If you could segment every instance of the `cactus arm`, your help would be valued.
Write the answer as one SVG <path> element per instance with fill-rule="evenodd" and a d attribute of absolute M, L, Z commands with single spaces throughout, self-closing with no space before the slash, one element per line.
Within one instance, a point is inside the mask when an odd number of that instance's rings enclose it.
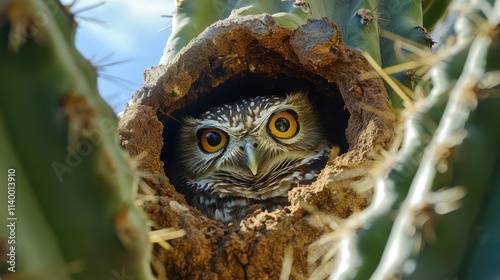
<path fill-rule="evenodd" d="M 397 218 L 380 264 L 373 277 L 377 279 L 397 275 L 406 274 L 413 279 L 426 279 L 431 276 L 440 279 L 456 277 L 468 244 L 464 242 L 470 233 L 485 193 L 485 189 L 491 176 L 498 152 L 498 144 L 500 140 L 500 116 L 496 114 L 500 101 L 493 99 L 480 101 L 476 110 L 477 97 L 473 89 L 484 77 L 488 70 L 498 71 L 498 69 L 485 69 L 486 59 L 491 53 L 498 53 L 494 46 L 498 41 L 498 36 L 494 39 L 486 35 L 475 38 L 471 46 L 463 72 L 452 92 L 445 112 L 431 144 L 426 150 L 425 155 L 413 182 L 410 193 Z M 466 196 L 459 202 L 463 205 L 457 210 L 447 214 L 448 211 L 454 210 L 459 189 L 451 189 L 440 195 L 435 192 L 443 188 L 459 186 L 465 190 Z M 451 209 L 440 214 L 439 207 L 445 206 Z M 420 251 L 415 252 L 415 244 L 421 245 Z M 449 156 L 442 157 L 446 151 L 452 152 Z M 438 172 L 444 165 L 447 170 Z M 466 132 L 465 140 L 460 138 Z M 497 23 L 489 28 L 494 29 Z"/>
<path fill-rule="evenodd" d="M 19 213 L 40 212 L 41 222 L 34 221 L 38 216 L 23 216 L 23 223 L 29 223 L 33 232 L 41 231 L 41 235 L 32 235 L 28 238 L 34 252 L 41 252 L 47 245 L 54 249 L 54 261 L 62 261 L 57 256 L 58 250 L 64 261 L 53 267 L 47 267 L 49 260 L 44 260 L 24 266 L 20 272 L 33 273 L 44 271 L 58 271 L 75 262 L 81 264 L 77 271 L 71 271 L 73 279 L 112 279 L 115 273 L 131 275 L 141 279 L 152 279 L 148 259 L 150 246 L 146 233 L 147 228 L 141 213 L 134 203 L 137 179 L 129 166 L 129 161 L 119 146 L 116 131 L 116 121 L 113 113 L 97 92 L 96 74 L 94 68 L 79 54 L 74 45 L 74 23 L 57 1 L 49 0 L 11 0 L 2 13 L 8 18 L 0 27 L 0 66 L 2 90 L 0 97 L 0 113 L 4 131 L 9 140 L 2 149 L 9 149 L 17 161 L 9 164 L 20 164 L 11 168 L 19 168 L 20 182 L 27 182 L 26 188 L 32 191 L 32 197 L 19 198 Z M 36 203 L 26 204 L 30 198 L 36 199 Z M 45 279 L 54 279 L 51 274 Z"/>
<path fill-rule="evenodd" d="M 450 168 L 450 173 L 435 176 L 440 182 L 432 186 L 434 191 L 441 186 L 465 186 L 466 197 L 457 202 L 462 206 L 457 210 L 438 217 L 435 225 L 425 225 L 424 230 L 432 230 L 427 227 L 434 227 L 437 242 L 428 242 L 421 253 L 411 259 L 416 265 L 415 272 L 411 275 L 411 279 L 422 279 L 428 277 L 444 278 L 449 275 L 455 277 L 465 264 L 463 262 L 466 258 L 466 251 L 468 247 L 471 233 L 475 230 L 474 226 L 482 203 L 488 202 L 486 191 L 493 173 L 494 162 L 498 154 L 500 118 L 490 118 L 494 116 L 498 116 L 497 112 L 500 104 L 500 100 L 496 99 L 481 100 L 476 111 L 472 113 L 465 127 L 468 135 L 457 149 L 457 156 Z M 450 181 L 439 177 L 452 177 Z M 490 266 L 490 270 L 495 268 Z M 475 162 L 478 164 L 470 164 Z"/>
<path fill-rule="evenodd" d="M 433 124 L 438 123 L 446 105 L 447 94 L 452 85 L 448 83 L 438 83 L 429 96 L 426 103 L 421 106 L 405 123 L 405 135 L 402 145 L 395 162 L 388 176 L 382 175 L 378 178 L 375 187 L 375 192 L 373 200 L 369 207 L 348 222 L 353 224 L 347 228 L 356 228 L 356 231 L 345 235 L 340 243 L 347 245 L 341 247 L 339 258 L 337 265 L 345 264 L 344 269 L 335 269 L 336 273 L 332 275 L 331 279 L 369 279 L 379 262 L 383 252 L 393 224 L 393 218 L 391 214 L 399 209 L 407 194 L 422 157 L 423 151 L 428 144 L 434 132 Z M 456 66 L 452 63 L 442 63 L 439 69 L 435 69 L 434 77 L 444 76 L 448 74 L 447 70 Z"/>
<path fill-rule="evenodd" d="M 450 54 L 432 68 L 430 73 L 435 85 L 426 100 L 418 106 L 416 111 L 405 121 L 405 133 L 401 147 L 388 175 L 382 174 L 376 180 L 374 199 L 368 208 L 356 216 L 350 219 L 350 227 L 358 229 L 344 235 L 340 243 L 346 245 L 340 247 L 337 263 L 338 267 L 345 265 L 343 269 L 337 268 L 330 279 L 368 279 L 377 267 L 387 242 L 394 220 L 393 213 L 399 210 L 408 192 L 423 155 L 425 148 L 429 143 L 434 132 L 436 124 L 439 123 L 446 106 L 449 91 L 453 88 L 455 80 L 460 76 L 472 38 L 462 31 Z"/>
<path fill-rule="evenodd" d="M 0 164 L 1 173 L 0 178 L 2 182 L 8 182 L 8 170 L 14 170 L 14 185 L 15 183 L 12 204 L 10 204 L 7 193 L 9 188 L 2 189 L 7 194 L 2 197 L 2 209 L 0 211 L 0 218 L 8 224 L 12 221 L 15 222 L 16 233 L 15 238 L 11 239 L 6 238 L 10 235 L 10 229 L 4 226 L 0 230 L 0 234 L 3 238 L 1 243 L 6 249 L 2 251 L 12 255 L 11 246 L 15 246 L 14 254 L 16 265 L 14 269 L 15 272 L 36 273 L 45 272 L 52 279 L 71 279 L 71 272 L 70 265 L 65 263 L 61 249 L 53 232 L 44 215 L 33 192 L 33 186 L 29 180 L 20 160 L 14 151 L 14 146 L 8 136 L 9 135 L 5 125 L 4 117 L 0 113 L 0 153 L 2 157 Z M 12 263 L 2 263 L 0 266 L 0 275 L 7 275 Z M 12 212 L 8 211 L 8 205 L 14 206 Z M 38 239 L 34 239 L 32 233 L 36 233 Z M 6 261 L 10 261 L 10 256 L 8 256 Z M 43 242 L 37 242 L 37 240 L 43 240 Z M 29 216 L 29 220 L 25 218 Z"/>
<path fill-rule="evenodd" d="M 172 32 L 168 40 L 163 54 L 160 60 L 160 65 L 165 65 L 169 63 L 177 53 L 193 39 L 196 37 L 207 27 L 218 20 L 228 17 L 233 7 L 223 1 L 205 0 L 185 0 L 183 1 L 176 1 L 177 7 L 174 15 L 172 19 Z"/>

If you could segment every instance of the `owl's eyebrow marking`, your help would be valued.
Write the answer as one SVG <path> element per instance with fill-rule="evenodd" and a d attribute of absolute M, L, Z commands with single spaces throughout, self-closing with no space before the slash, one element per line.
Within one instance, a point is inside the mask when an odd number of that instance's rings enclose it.
<path fill-rule="evenodd" d="M 237 103 L 227 103 L 210 109 L 199 115 L 198 119 L 216 120 L 220 122 L 225 122 L 229 127 L 240 128 L 242 121 L 248 125 L 250 119 L 257 119 L 261 117 L 262 110 L 265 110 L 284 102 L 286 98 L 281 96 L 261 97 L 260 96 L 243 100 Z"/>

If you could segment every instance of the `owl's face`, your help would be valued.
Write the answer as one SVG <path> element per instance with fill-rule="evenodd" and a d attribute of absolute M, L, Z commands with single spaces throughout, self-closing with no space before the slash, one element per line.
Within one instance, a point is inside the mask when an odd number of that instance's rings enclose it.
<path fill-rule="evenodd" d="M 295 93 L 285 97 L 277 96 L 268 96 L 251 98 L 213 108 L 203 113 L 197 118 L 186 118 L 180 133 L 180 145 L 178 158 L 183 179 L 190 185 L 199 189 L 215 191 L 224 196 L 237 196 L 265 198 L 283 194 L 283 190 L 279 191 L 279 181 L 293 176 L 295 171 L 303 180 L 311 180 L 311 176 L 319 172 L 308 174 L 294 169 L 319 157 L 319 153 L 324 151 L 325 143 L 318 119 L 305 94 Z"/>

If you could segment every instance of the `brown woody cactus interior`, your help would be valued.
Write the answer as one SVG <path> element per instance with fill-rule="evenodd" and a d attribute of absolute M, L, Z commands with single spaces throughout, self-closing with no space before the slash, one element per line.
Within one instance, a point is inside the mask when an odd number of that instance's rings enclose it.
<path fill-rule="evenodd" d="M 187 233 L 184 237 L 169 241 L 173 247 L 171 251 L 155 245 L 152 266 L 158 278 L 187 279 L 195 278 L 256 279 L 265 275 L 272 279 L 279 278 L 285 248 L 292 248 L 293 256 L 292 277 L 308 276 L 316 264 L 307 262 L 308 246 L 323 234 L 333 230 L 319 222 L 317 212 L 325 213 L 343 220 L 368 205 L 370 193 L 360 193 L 353 187 L 364 176 L 349 176 L 349 172 L 376 159 L 378 151 L 387 147 L 393 139 L 394 118 L 391 105 L 383 84 L 360 53 L 346 47 L 342 41 L 340 32 L 334 24 L 325 20 L 314 20 L 296 30 L 279 27 L 269 15 L 259 15 L 225 20 L 215 23 L 183 49 L 169 65 L 154 67 L 145 72 L 145 85 L 135 94 L 124 112 L 120 125 L 120 135 L 123 147 L 137 158 L 138 168 L 143 179 L 139 200 L 152 223 L 153 229 L 170 228 L 185 229 Z M 312 185 L 295 187 L 288 195 L 292 205 L 282 210 L 269 213 L 257 210 L 249 214 L 241 224 L 228 226 L 205 217 L 197 210 L 187 205 L 184 199 L 169 182 L 164 170 L 172 161 L 171 153 L 175 146 L 178 123 L 174 120 L 186 115 L 195 115 L 212 106 L 257 95 L 282 94 L 298 90 L 307 91 L 317 108 L 328 132 L 328 139 L 341 147 L 342 154 L 331 161 Z"/>

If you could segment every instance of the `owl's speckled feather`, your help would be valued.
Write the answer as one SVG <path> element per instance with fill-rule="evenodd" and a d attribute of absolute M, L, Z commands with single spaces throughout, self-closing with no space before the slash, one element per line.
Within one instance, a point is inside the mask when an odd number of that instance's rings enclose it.
<path fill-rule="evenodd" d="M 177 157 L 177 164 L 170 173 L 174 184 L 180 192 L 184 194 L 189 203 L 197 208 L 210 218 L 237 223 L 244 217 L 245 210 L 253 204 L 258 204 L 263 209 L 270 211 L 289 205 L 287 197 L 288 191 L 299 183 L 305 184 L 313 182 L 326 163 L 330 154 L 331 145 L 323 136 L 321 126 L 313 107 L 304 93 L 293 93 L 285 97 L 277 96 L 267 96 L 251 98 L 215 107 L 203 113 L 197 118 L 185 118 L 181 129 Z"/>

